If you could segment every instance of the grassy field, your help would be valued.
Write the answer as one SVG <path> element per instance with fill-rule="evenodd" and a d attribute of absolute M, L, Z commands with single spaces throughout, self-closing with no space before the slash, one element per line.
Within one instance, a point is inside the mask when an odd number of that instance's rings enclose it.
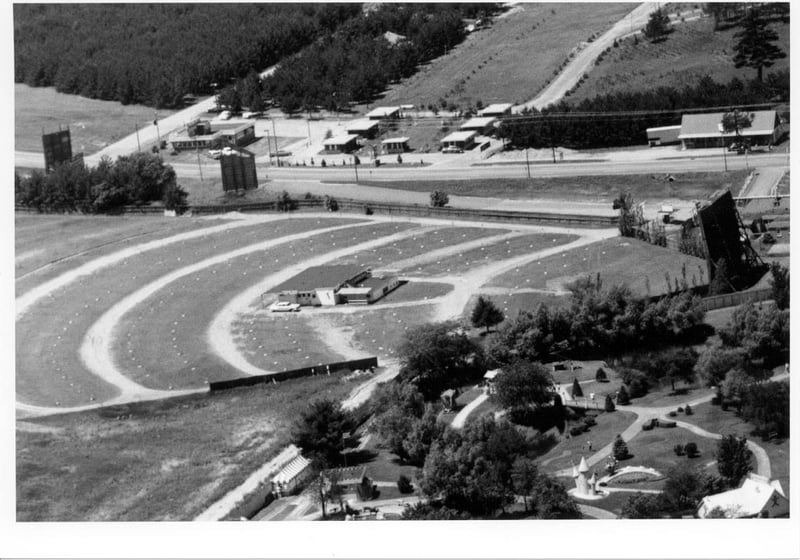
<path fill-rule="evenodd" d="M 246 388 L 176 400 L 145 403 L 19 423 L 16 435 L 17 461 L 17 521 L 101 521 L 189 520 L 240 483 L 287 444 L 289 428 L 308 403 L 309 395 L 342 399 L 359 381 L 348 382 L 337 376 L 322 376 L 285 382 L 281 384 Z"/>
<path fill-rule="evenodd" d="M 549 290 L 566 290 L 568 284 L 582 277 L 599 275 L 606 287 L 623 283 L 629 286 L 633 292 L 641 296 L 654 296 L 668 293 L 667 277 L 672 287 L 676 279 L 682 280 L 682 266 L 686 267 L 686 279 L 690 286 L 703 285 L 709 281 L 704 260 L 634 239 L 616 238 L 602 241 L 577 249 L 545 258 L 508 272 L 493 279 L 488 285 L 509 288 L 523 288 Z"/>
<path fill-rule="evenodd" d="M 674 30 L 664 42 L 650 43 L 640 37 L 637 45 L 632 38 L 622 41 L 618 48 L 612 48 L 589 73 L 589 78 L 567 99 L 576 102 L 583 99 L 616 91 L 637 91 L 648 90 L 663 86 L 681 88 L 687 85 L 696 85 L 701 77 L 707 75 L 716 81 L 726 83 L 736 76 L 744 81 L 756 78 L 756 71 L 748 68 L 735 69 L 733 62 L 735 40 L 733 36 L 739 27 L 714 32 L 713 18 L 709 17 L 674 25 Z M 778 46 L 789 55 L 789 24 L 774 23 L 770 25 L 779 35 Z M 788 57 L 777 61 L 772 68 L 765 70 L 765 74 L 789 68 L 790 61 Z"/>
<path fill-rule="evenodd" d="M 652 430 L 640 432 L 627 442 L 630 458 L 620 461 L 619 466 L 643 466 L 653 468 L 665 475 L 673 467 L 688 465 L 700 472 L 711 475 L 718 475 L 715 459 L 716 440 L 701 437 L 681 428 L 661 428 L 657 427 Z M 691 459 L 685 456 L 677 456 L 673 450 L 676 444 L 684 445 L 691 441 L 696 442 L 700 454 Z"/>
<path fill-rule="evenodd" d="M 408 223 L 388 222 L 323 234 L 232 259 L 181 278 L 168 287 L 149 298 L 122 319 L 117 329 L 118 336 L 115 351 L 120 369 L 137 381 L 152 388 L 187 388 L 203 386 L 206 381 L 238 377 L 241 373 L 221 363 L 207 348 L 206 331 L 217 312 L 233 297 L 269 275 L 296 263 L 300 259 L 322 255 L 337 247 L 344 247 L 372 239 L 377 239 L 414 226 Z M 269 328 L 263 331 L 253 326 L 254 331 L 264 332 L 264 340 L 248 338 L 248 348 L 261 355 L 281 352 L 280 369 L 290 369 L 319 363 L 319 357 L 312 358 L 309 352 L 296 352 L 294 360 L 288 360 L 280 341 L 274 341 L 266 335 Z"/>
<path fill-rule="evenodd" d="M 725 412 L 718 406 L 714 406 L 709 403 L 705 403 L 694 408 L 695 414 L 682 420 L 697 425 L 711 432 L 725 435 L 733 434 L 750 438 L 765 450 L 770 460 L 772 474 L 772 478 L 779 480 L 785 493 L 789 496 L 790 488 L 790 439 L 780 440 L 763 441 L 759 438 L 751 436 L 750 432 L 755 428 L 737 416 L 732 408 Z"/>
<path fill-rule="evenodd" d="M 423 263 L 403 269 L 402 274 L 421 276 L 432 276 L 453 275 L 466 272 L 471 269 L 504 259 L 508 259 L 529 253 L 568 243 L 577 239 L 574 235 L 546 233 L 525 235 L 506 240 L 499 243 L 490 244 L 442 258 L 433 262 Z"/>
<path fill-rule="evenodd" d="M 205 227 L 211 227 L 227 222 L 223 217 L 214 220 L 195 218 L 175 219 L 151 216 L 143 217 L 115 217 L 68 215 L 30 215 L 20 214 L 15 216 L 15 274 L 18 279 L 24 275 L 31 275 L 16 282 L 16 293 L 23 293 L 35 285 L 101 256 L 142 243 Z"/>
<path fill-rule="evenodd" d="M 63 406 L 89 403 L 93 396 L 96 402 L 115 395 L 115 389 L 88 373 L 78 357 L 78 349 L 87 330 L 102 314 L 123 297 L 175 269 L 248 244 L 283 235 L 316 229 L 320 227 L 356 223 L 357 220 L 337 219 L 295 218 L 230 230 L 210 238 L 202 237 L 136 255 L 97 274 L 81 278 L 40 301 L 16 323 L 16 394 L 26 403 L 54 406 L 57 402 Z M 192 316 L 187 310 L 200 310 L 209 307 L 196 305 L 200 299 L 185 304 L 178 312 Z M 167 331 L 155 333 L 158 347 L 164 346 Z M 162 294 L 162 298 L 176 292 L 174 288 Z M 147 355 L 156 360 L 151 351 L 144 351 Z"/>
<path fill-rule="evenodd" d="M 579 436 L 566 438 L 568 429 L 562 434 L 558 435 L 559 442 L 545 454 L 536 459 L 540 469 L 545 472 L 552 473 L 578 464 L 582 456 L 588 457 L 596 451 L 609 443 L 635 420 L 635 415 L 628 412 L 616 411 L 611 413 L 602 413 L 596 416 L 596 425 L 591 427 L 589 431 Z M 588 451 L 587 441 L 592 441 L 592 451 Z M 595 468 L 599 473 L 605 464 L 600 464 Z"/>
<path fill-rule="evenodd" d="M 114 142 L 134 133 L 137 125 L 141 128 L 152 123 L 154 116 L 154 109 L 139 105 L 123 105 L 117 102 L 94 100 L 75 95 L 57 93 L 54 88 L 34 88 L 21 84 L 14 84 L 15 138 L 15 150 L 43 152 L 41 137 L 43 128 L 46 132 L 54 132 L 60 127 L 70 127 L 73 154 L 82 151 L 86 154 L 91 154 Z M 169 115 L 172 111 L 158 110 L 159 119 Z"/>
<path fill-rule="evenodd" d="M 567 4 L 522 4 L 515 6 L 507 16 L 495 20 L 490 28 L 473 33 L 460 45 L 430 63 L 410 78 L 391 87 L 379 103 L 383 105 L 404 104 L 425 105 L 443 100 L 463 107 L 474 106 L 479 100 L 485 105 L 494 102 L 524 102 L 535 96 L 554 75 L 559 66 L 566 60 L 568 53 L 594 34 L 602 34 L 634 8 L 634 4 L 614 3 L 571 3 Z"/>
<path fill-rule="evenodd" d="M 531 179 L 516 179 L 500 178 L 490 180 L 449 180 L 374 182 L 362 181 L 361 184 L 421 192 L 442 190 L 452 195 L 492 197 L 520 199 L 554 198 L 560 200 L 570 200 L 594 202 L 612 202 L 622 190 L 631 192 L 636 203 L 647 201 L 658 203 L 666 199 L 680 199 L 685 200 L 704 199 L 716 190 L 728 188 L 736 193 L 742 187 L 748 171 L 740 170 L 725 174 L 710 172 L 684 173 L 672 175 L 676 179 L 671 182 L 665 181 L 662 174 L 654 175 L 581 176 L 573 177 L 539 177 Z"/>

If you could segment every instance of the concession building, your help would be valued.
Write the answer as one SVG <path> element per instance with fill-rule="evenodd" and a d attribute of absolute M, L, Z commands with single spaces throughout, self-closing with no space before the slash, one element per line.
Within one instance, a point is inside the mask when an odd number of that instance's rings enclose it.
<path fill-rule="evenodd" d="M 340 304 L 368 304 L 373 303 L 399 286 L 401 281 L 396 277 L 373 277 L 370 269 L 357 265 L 324 265 L 309 268 L 273 289 L 278 295 L 278 301 L 295 303 L 305 306 L 332 306 Z"/>

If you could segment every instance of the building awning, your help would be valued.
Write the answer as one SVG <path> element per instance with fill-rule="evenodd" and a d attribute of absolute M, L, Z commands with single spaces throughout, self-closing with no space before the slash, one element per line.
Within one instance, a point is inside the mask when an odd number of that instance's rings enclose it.
<path fill-rule="evenodd" d="M 482 129 L 493 125 L 497 120 L 495 117 L 476 117 L 469 120 L 459 127 L 463 130 L 469 129 L 478 128 Z"/>
<path fill-rule="evenodd" d="M 370 119 L 391 117 L 392 116 L 400 111 L 400 107 L 396 106 L 391 107 L 377 107 L 371 111 L 366 114 L 366 118 L 372 118 Z"/>
<path fill-rule="evenodd" d="M 347 134 L 338 136 L 324 140 L 324 146 L 343 146 L 353 142 L 359 137 L 353 134 Z"/>
<path fill-rule="evenodd" d="M 365 119 L 361 119 L 350 122 L 346 126 L 346 130 L 349 132 L 355 131 L 356 132 L 367 132 L 378 127 L 379 123 L 375 121 Z"/>
<path fill-rule="evenodd" d="M 457 131 L 441 139 L 441 143 L 450 142 L 464 142 L 473 138 L 478 134 L 474 131 Z"/>
<path fill-rule="evenodd" d="M 686 139 L 707 138 L 734 138 L 738 135 L 733 131 L 722 133 L 720 128 L 725 112 L 694 114 L 684 114 L 682 118 L 681 131 L 678 138 L 682 140 Z M 749 112 L 743 111 L 740 113 L 750 115 L 751 122 L 750 126 L 741 128 L 739 135 L 743 137 L 769 135 L 773 134 L 778 123 L 776 111 L 759 111 Z"/>
<path fill-rule="evenodd" d="M 275 484 L 285 485 L 290 483 L 310 465 L 310 460 L 300 455 L 295 458 L 282 469 L 276 476 L 272 478 L 272 483 Z"/>
<path fill-rule="evenodd" d="M 408 142 L 410 138 L 404 137 L 398 137 L 394 138 L 389 138 L 382 141 L 382 144 L 403 144 Z"/>
<path fill-rule="evenodd" d="M 510 110 L 513 105 L 510 103 L 494 103 L 496 104 L 491 104 L 483 109 L 478 111 L 478 116 L 492 115 L 499 114 L 503 114 Z"/>

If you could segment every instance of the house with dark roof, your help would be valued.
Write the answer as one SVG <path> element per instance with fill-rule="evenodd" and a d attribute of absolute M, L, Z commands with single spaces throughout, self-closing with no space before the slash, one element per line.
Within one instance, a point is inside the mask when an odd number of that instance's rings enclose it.
<path fill-rule="evenodd" d="M 684 149 L 721 147 L 728 146 L 736 141 L 738 137 L 747 142 L 752 146 L 762 146 L 775 144 L 780 141 L 784 134 L 788 131 L 787 124 L 781 121 L 775 110 L 765 111 L 739 112 L 750 117 L 750 125 L 740 128 L 738 136 L 734 131 L 724 132 L 722 128 L 722 122 L 725 112 L 697 114 L 684 114 L 682 118 L 680 133 L 678 137 Z"/>

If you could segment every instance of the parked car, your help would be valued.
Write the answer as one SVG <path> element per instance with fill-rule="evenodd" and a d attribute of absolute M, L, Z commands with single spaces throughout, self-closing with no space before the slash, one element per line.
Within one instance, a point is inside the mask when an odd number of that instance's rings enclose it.
<path fill-rule="evenodd" d="M 229 120 L 231 117 L 231 112 L 226 110 L 219 113 L 218 118 L 220 120 Z"/>
<path fill-rule="evenodd" d="M 215 159 L 219 159 L 220 158 L 222 154 L 222 150 L 218 149 L 212 149 L 208 151 L 208 155 L 213 158 Z"/>
<path fill-rule="evenodd" d="M 299 312 L 301 307 L 299 304 L 290 302 L 283 302 L 277 301 L 270 305 L 269 308 L 271 312 Z"/>
<path fill-rule="evenodd" d="M 447 146 L 442 149 L 442 153 L 463 153 L 463 149 L 460 148 L 456 146 Z"/>

